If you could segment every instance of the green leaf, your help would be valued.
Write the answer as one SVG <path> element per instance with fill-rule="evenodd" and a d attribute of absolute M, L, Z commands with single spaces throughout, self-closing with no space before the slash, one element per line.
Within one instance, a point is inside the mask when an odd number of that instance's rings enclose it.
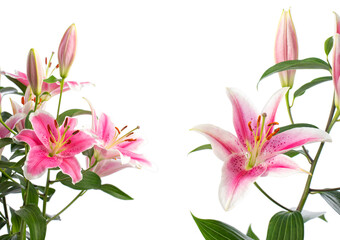
<path fill-rule="evenodd" d="M 3 138 L 1 139 L 0 140 L 0 148 L 6 147 L 5 146 L 13 143 L 13 142 L 12 138 Z"/>
<path fill-rule="evenodd" d="M 68 110 L 60 114 L 58 120 L 58 124 L 61 125 L 66 117 L 68 116 L 70 117 L 74 117 L 80 115 L 91 114 L 91 111 L 79 109 L 72 109 Z"/>
<path fill-rule="evenodd" d="M 200 146 L 194 149 L 187 154 L 190 154 L 197 151 L 208 149 L 212 149 L 211 144 L 207 144 Z"/>
<path fill-rule="evenodd" d="M 1 116 L 3 121 L 5 122 L 13 115 L 5 111 L 3 111 L 2 113 L 1 111 Z"/>
<path fill-rule="evenodd" d="M 199 229 L 206 240 L 251 240 L 251 238 L 245 235 L 233 227 L 220 221 L 207 219 L 202 219 L 195 217 L 192 213 L 192 216 L 194 219 Z"/>
<path fill-rule="evenodd" d="M 319 128 L 314 125 L 305 123 L 296 123 L 298 124 L 293 124 L 282 127 L 280 127 L 280 131 L 279 129 L 278 134 L 279 134 L 288 130 L 295 128 L 307 127 L 312 128 Z"/>
<path fill-rule="evenodd" d="M 299 60 L 291 60 L 278 63 L 266 70 L 263 74 L 258 82 L 257 86 L 258 88 L 259 83 L 265 78 L 275 73 L 276 73 L 287 70 L 298 69 L 322 69 L 330 71 L 330 66 L 324 61 L 318 58 L 305 58 L 307 59 Z"/>
<path fill-rule="evenodd" d="M 21 192 L 21 188 L 22 186 L 16 183 L 10 181 L 7 181 L 0 183 L 0 198 L 1 198 L 9 194 L 14 193 L 19 193 Z"/>
<path fill-rule="evenodd" d="M 302 216 L 300 212 L 288 212 L 282 211 L 277 213 L 271 218 L 271 219 L 269 223 L 267 235 L 267 240 L 287 240 L 291 239 L 298 240 L 303 240 L 304 236 L 304 225 Z"/>
<path fill-rule="evenodd" d="M 94 153 L 94 148 L 93 147 L 91 148 L 86 150 L 81 153 L 86 156 L 90 159 L 93 157 Z"/>
<path fill-rule="evenodd" d="M 75 184 L 73 184 L 70 177 L 60 171 L 57 175 L 56 180 L 60 180 L 60 182 L 64 185 L 69 187 L 73 189 L 80 190 L 99 189 L 101 188 L 101 180 L 99 176 L 93 172 L 91 171 L 83 171 L 83 176 L 82 180 Z"/>
<path fill-rule="evenodd" d="M 16 89 L 12 87 L 3 87 L 0 89 L 0 94 L 1 92 L 2 96 L 9 94 L 17 94 L 22 95 L 18 93 L 17 89 Z"/>
<path fill-rule="evenodd" d="M 34 205 L 26 205 L 17 210 L 16 213 L 18 215 L 25 221 L 29 228 L 30 232 L 30 238 L 36 240 L 43 240 L 45 239 L 46 231 L 46 221 L 38 207 Z"/>
<path fill-rule="evenodd" d="M 250 224 L 247 232 L 247 236 L 251 237 L 253 240 L 260 240 L 253 231 L 251 227 L 251 226 Z"/>
<path fill-rule="evenodd" d="M 324 46 L 324 50 L 327 57 L 328 57 L 329 54 L 333 47 L 333 36 L 330 37 L 325 41 Z"/>
<path fill-rule="evenodd" d="M 0 236 L 0 240 L 18 240 L 19 239 L 17 234 L 13 235 L 9 234 L 4 235 Z"/>
<path fill-rule="evenodd" d="M 100 190 L 101 190 L 106 193 L 110 195 L 119 199 L 126 200 L 132 200 L 134 199 L 122 191 L 118 188 L 110 184 L 103 184 L 102 186 L 101 184 Z"/>
<path fill-rule="evenodd" d="M 321 192 L 319 193 L 324 200 L 340 215 L 340 192 L 338 191 L 329 191 L 327 192 Z"/>
<path fill-rule="evenodd" d="M 4 226 L 6 225 L 6 220 L 4 218 L 0 217 L 0 231 L 3 227 Z"/>
<path fill-rule="evenodd" d="M 290 151 L 283 153 L 286 155 L 292 158 L 293 157 L 298 156 L 296 155 L 301 154 L 305 156 L 306 156 L 305 152 L 302 150 L 288 150 Z"/>
<path fill-rule="evenodd" d="M 16 150 L 12 155 L 10 158 L 10 160 L 11 160 L 19 156 L 21 156 L 25 155 L 25 151 L 23 150 Z"/>
<path fill-rule="evenodd" d="M 12 224 L 11 233 L 16 233 L 20 231 L 21 219 L 16 213 L 14 209 L 10 208 L 11 216 L 11 222 Z"/>
<path fill-rule="evenodd" d="M 319 218 L 326 222 L 327 222 L 327 221 L 324 214 L 326 213 L 324 212 L 313 212 L 304 210 L 301 212 L 303 219 L 304 223 L 315 218 Z"/>
<path fill-rule="evenodd" d="M 327 77 L 323 77 L 317 78 L 308 83 L 305 84 L 295 91 L 294 93 L 293 102 L 295 98 L 301 96 L 305 93 L 305 91 L 321 83 L 332 80 L 332 77 L 330 76 L 325 76 Z"/>
<path fill-rule="evenodd" d="M 44 80 L 43 81 L 47 83 L 54 83 L 59 81 L 61 81 L 54 76 L 52 74 L 50 77 Z"/>
<path fill-rule="evenodd" d="M 56 190 L 53 188 L 49 187 L 48 189 L 47 196 L 47 202 L 49 201 L 55 192 Z M 40 194 L 44 194 L 45 192 L 45 187 L 41 186 L 39 186 L 35 185 L 35 188 L 40 192 L 42 193 Z M 39 198 L 43 200 L 44 198 L 43 196 L 39 195 Z"/>
<path fill-rule="evenodd" d="M 23 93 L 25 93 L 27 87 L 19 81 L 16 79 L 10 76 L 5 74 L 5 75 L 7 78 L 8 79 L 12 82 L 17 86 L 18 86 Z"/>
<path fill-rule="evenodd" d="M 36 205 L 37 207 L 39 199 L 37 191 L 34 186 L 31 182 L 28 182 L 28 188 L 25 193 L 25 191 L 23 191 L 23 196 L 24 198 L 27 193 L 27 199 L 26 197 L 27 204 L 29 204 Z"/>
<path fill-rule="evenodd" d="M 30 114 L 34 113 L 34 111 L 33 110 L 29 111 L 29 112 L 26 117 L 25 122 L 25 129 L 33 129 L 32 126 L 31 121 L 29 119 Z"/>

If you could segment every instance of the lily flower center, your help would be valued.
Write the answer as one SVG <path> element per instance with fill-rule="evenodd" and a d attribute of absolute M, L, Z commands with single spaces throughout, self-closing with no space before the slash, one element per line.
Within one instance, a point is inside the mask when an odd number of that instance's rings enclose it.
<path fill-rule="evenodd" d="M 79 133 L 81 131 L 77 130 L 73 131 L 71 135 L 70 136 L 66 138 L 66 134 L 70 128 L 70 126 L 68 124 L 68 119 L 67 117 L 64 123 L 64 132 L 61 134 L 58 124 L 56 120 L 54 120 L 54 124 L 58 134 L 57 139 L 53 134 L 50 126 L 48 123 L 47 128 L 50 136 L 49 139 L 50 151 L 49 156 L 52 157 L 60 153 L 65 150 L 65 145 L 71 144 L 71 138 L 75 135 Z"/>
<path fill-rule="evenodd" d="M 135 141 L 137 140 L 133 138 L 129 138 L 134 132 L 135 130 L 139 129 L 139 126 L 136 127 L 120 137 L 118 136 L 122 134 L 122 132 L 128 127 L 126 126 L 119 130 L 116 126 L 115 129 L 116 131 L 114 136 L 110 142 L 105 146 L 106 149 L 110 149 L 117 145 L 122 143 L 125 142 L 130 142 Z"/>
<path fill-rule="evenodd" d="M 259 115 L 257 121 L 255 130 L 251 128 L 252 124 L 251 120 L 248 124 L 248 127 L 252 134 L 254 138 L 254 143 L 252 144 L 248 142 L 247 141 L 248 158 L 248 162 L 245 170 L 249 170 L 260 163 L 262 162 L 258 160 L 258 158 L 265 143 L 271 139 L 272 137 L 278 133 L 280 129 L 276 128 L 273 132 L 274 125 L 275 126 L 280 124 L 277 122 L 272 122 L 268 124 L 267 125 L 267 129 L 265 133 L 265 123 L 266 113 L 261 114 L 263 115 Z"/>

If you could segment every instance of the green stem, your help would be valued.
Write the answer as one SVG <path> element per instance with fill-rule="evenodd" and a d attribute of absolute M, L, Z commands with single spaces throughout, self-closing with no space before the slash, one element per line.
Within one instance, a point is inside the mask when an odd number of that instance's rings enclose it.
<path fill-rule="evenodd" d="M 34 113 L 37 109 L 37 107 L 39 103 L 40 99 L 40 95 L 36 95 L 36 100 L 34 109 Z"/>
<path fill-rule="evenodd" d="M 19 185 L 21 185 L 16 181 L 10 176 L 1 168 L 0 169 L 1 173 L 13 182 Z"/>
<path fill-rule="evenodd" d="M 51 221 L 58 217 L 61 214 L 68 208 L 80 197 L 85 194 L 87 190 L 82 190 L 68 205 L 55 215 L 49 219 L 47 220 L 47 224 Z"/>
<path fill-rule="evenodd" d="M 17 134 L 17 133 L 7 126 L 5 123 L 2 119 L 1 117 L 0 119 L 0 123 L 8 130 L 15 135 Z"/>
<path fill-rule="evenodd" d="M 56 120 L 58 121 L 59 114 L 60 110 L 61 101 L 63 90 L 64 82 L 65 78 L 62 78 L 60 84 L 60 93 L 58 105 L 57 114 Z"/>
<path fill-rule="evenodd" d="M 22 240 L 26 240 L 26 224 L 24 220 L 22 219 L 21 218 L 20 234 L 20 239 Z M 26 183 L 26 187 L 24 197 L 23 207 L 24 206 L 27 204 L 27 200 L 29 193 L 29 181 L 26 179 L 25 178 Z"/>
<path fill-rule="evenodd" d="M 50 169 L 48 169 L 46 184 L 44 195 L 43 202 L 43 209 L 42 214 L 45 218 L 46 214 L 47 200 L 47 199 L 49 187 L 50 181 Z"/>
<path fill-rule="evenodd" d="M 322 142 L 319 147 L 312 164 L 310 170 L 311 175 L 308 176 L 305 186 L 304 191 L 301 197 L 300 201 L 296 210 L 301 212 L 305 204 L 307 199 L 310 192 L 310 187 L 314 172 L 319 158 L 321 154 L 323 148 L 326 142 Z M 329 134 L 333 126 L 340 114 L 340 112 L 338 109 L 334 116 L 335 107 L 334 104 L 334 96 L 332 105 L 327 124 L 325 130 Z"/>
<path fill-rule="evenodd" d="M 293 124 L 294 124 L 293 116 L 292 115 L 291 111 L 291 107 L 289 103 L 289 94 L 290 88 L 285 95 L 286 104 L 287 108 L 287 111 L 292 125 Z M 303 146 L 302 147 L 302 148 L 306 156 L 309 163 L 312 164 L 313 161 L 310 155 L 309 154 L 307 149 Z"/>
<path fill-rule="evenodd" d="M 5 217 L 4 215 L 6 222 L 8 234 L 10 234 L 10 230 L 9 217 L 7 207 L 6 199 L 4 196 L 2 199 L 4 210 Z"/>
<path fill-rule="evenodd" d="M 257 183 L 258 182 L 254 182 L 254 184 L 261 192 L 263 194 L 271 201 L 278 206 L 290 212 L 292 212 L 292 210 L 282 205 L 276 201 L 265 192 Z"/>

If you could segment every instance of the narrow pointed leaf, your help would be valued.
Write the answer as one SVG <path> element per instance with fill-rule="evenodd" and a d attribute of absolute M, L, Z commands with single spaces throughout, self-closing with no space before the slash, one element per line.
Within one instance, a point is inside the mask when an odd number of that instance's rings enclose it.
<path fill-rule="evenodd" d="M 110 184 L 103 184 L 102 186 L 101 184 L 100 190 L 101 190 L 106 193 L 110 195 L 119 199 L 126 200 L 132 200 L 134 199 L 122 191 L 118 188 Z"/>
<path fill-rule="evenodd" d="M 289 151 L 284 153 L 284 155 L 286 155 L 292 158 L 298 155 L 298 154 L 302 154 L 302 155 L 306 156 L 305 152 L 302 150 L 289 150 Z"/>
<path fill-rule="evenodd" d="M 26 205 L 17 210 L 16 213 L 18 215 L 25 221 L 29 228 L 30 232 L 30 238 L 36 240 L 43 240 L 45 239 L 46 231 L 46 221 L 38 207 L 34 205 Z"/>
<path fill-rule="evenodd" d="M 11 229 L 11 233 L 16 233 L 20 231 L 21 219 L 16 213 L 16 211 L 14 209 L 10 208 L 11 216 L 11 222 L 12 224 Z"/>
<path fill-rule="evenodd" d="M 21 191 L 21 185 L 18 184 L 10 181 L 6 181 L 1 183 L 0 184 L 0 198 L 4 197 L 9 194 L 14 193 L 20 193 Z"/>
<path fill-rule="evenodd" d="M 251 225 L 250 225 L 247 232 L 247 236 L 251 237 L 253 240 L 260 240 L 253 231 L 251 227 Z"/>
<path fill-rule="evenodd" d="M 319 193 L 324 200 L 340 215 L 340 192 L 338 191 L 330 191 L 328 192 L 321 192 Z"/>
<path fill-rule="evenodd" d="M 7 78 L 8 79 L 12 82 L 17 86 L 18 86 L 23 93 L 25 93 L 27 87 L 19 81 L 16 79 L 8 75 L 5 75 Z"/>
<path fill-rule="evenodd" d="M 13 115 L 8 112 L 4 111 L 2 113 L 1 111 L 1 116 L 3 121 L 5 122 Z"/>
<path fill-rule="evenodd" d="M 187 154 L 189 154 L 197 151 L 209 149 L 212 149 L 211 144 L 206 144 L 201 146 L 200 146 L 194 149 Z"/>
<path fill-rule="evenodd" d="M 287 240 L 291 239 L 298 240 L 303 240 L 304 236 L 304 224 L 302 216 L 300 212 L 288 212 L 282 211 L 277 213 L 271 218 L 271 219 L 269 223 L 267 235 L 267 240 Z"/>
<path fill-rule="evenodd" d="M 192 216 L 194 219 L 199 229 L 206 240 L 251 240 L 253 239 L 249 237 L 242 233 L 238 230 L 231 226 L 222 222 L 215 220 L 206 219 L 202 219 L 195 217 L 192 213 Z"/>
<path fill-rule="evenodd" d="M 325 76 L 327 77 L 323 77 L 317 78 L 308 83 L 305 84 L 298 89 L 294 92 L 294 96 L 293 99 L 295 99 L 297 97 L 302 96 L 305 92 L 307 90 L 321 83 L 332 80 L 332 77 L 330 76 Z"/>
<path fill-rule="evenodd" d="M 47 83 L 54 83 L 58 81 L 61 81 L 54 76 L 52 74 L 50 77 L 44 80 L 43 81 Z"/>
<path fill-rule="evenodd" d="M 5 146 L 13 143 L 13 140 L 10 138 L 3 138 L 1 139 L 0 140 L 0 148 L 6 147 Z"/>
<path fill-rule="evenodd" d="M 55 192 L 56 190 L 53 188 L 49 187 L 48 189 L 47 196 L 47 202 L 49 201 Z M 35 184 L 35 188 L 42 194 L 46 193 L 45 192 L 45 187 L 41 186 L 36 186 Z M 43 200 L 44 198 L 44 197 L 39 195 L 39 198 Z"/>
<path fill-rule="evenodd" d="M 17 94 L 22 95 L 18 93 L 17 89 L 16 89 L 12 87 L 3 87 L 0 89 L 0 94 L 1 92 L 2 96 L 9 94 Z"/>
<path fill-rule="evenodd" d="M 82 180 L 75 184 L 73 184 L 71 178 L 67 175 L 63 173 L 60 171 L 57 175 L 57 180 L 61 180 L 59 181 L 64 185 L 69 187 L 73 189 L 80 190 L 99 189 L 101 188 L 101 180 L 99 176 L 93 172 L 89 171 L 83 172 L 83 176 Z"/>
<path fill-rule="evenodd" d="M 4 218 L 0 217 L 0 231 L 3 227 L 4 226 L 6 225 L 6 220 Z"/>
<path fill-rule="evenodd" d="M 26 191 L 27 192 L 23 191 L 23 200 L 26 196 L 26 200 L 27 204 L 29 204 L 36 205 L 37 207 L 39 199 L 37 191 L 34 186 L 31 182 L 28 182 L 28 189 L 27 187 Z M 27 197 L 26 195 L 27 193 Z"/>
<path fill-rule="evenodd" d="M 296 123 L 298 124 L 293 124 L 282 127 L 280 127 L 280 131 L 279 129 L 278 134 L 279 134 L 285 131 L 295 128 L 307 127 L 312 128 L 319 128 L 314 125 L 305 123 Z"/>
<path fill-rule="evenodd" d="M 333 47 L 333 36 L 330 37 L 325 41 L 324 46 L 324 50 L 327 57 L 328 57 L 329 54 Z"/>
<path fill-rule="evenodd" d="M 58 118 L 58 124 L 61 125 L 66 117 L 68 116 L 69 117 L 75 117 L 75 116 L 88 114 L 89 116 L 91 113 L 91 111 L 79 109 L 72 109 L 68 110 L 60 114 Z"/>
<path fill-rule="evenodd" d="M 278 63 L 266 70 L 263 74 L 258 82 L 257 86 L 258 88 L 259 83 L 265 78 L 275 73 L 276 73 L 287 70 L 298 69 L 322 69 L 330 71 L 330 66 L 324 61 L 318 58 L 305 58 L 307 59 L 299 60 L 291 60 Z"/>

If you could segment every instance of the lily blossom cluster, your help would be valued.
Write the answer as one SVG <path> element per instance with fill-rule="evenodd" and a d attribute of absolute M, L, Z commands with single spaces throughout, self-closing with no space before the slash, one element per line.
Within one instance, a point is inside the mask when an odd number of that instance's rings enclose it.
<path fill-rule="evenodd" d="M 152 165 L 143 155 L 136 152 L 142 140 L 135 132 L 139 126 L 128 132 L 127 127 L 119 128 L 114 125 L 107 114 L 103 113 L 98 120 L 94 109 L 90 103 L 90 109 L 69 109 L 64 112 L 60 112 L 63 93 L 94 84 L 87 82 L 67 81 L 75 58 L 77 43 L 77 35 L 75 26 L 73 23 L 66 31 L 60 42 L 58 50 L 58 63 L 51 69 L 54 52 L 48 61 L 45 57 L 45 67 L 35 49 L 30 49 L 27 58 L 27 64 L 26 73 L 18 71 L 14 73 L 4 71 L 0 72 L 18 88 L 1 86 L 0 97 L 0 106 L 4 97 L 10 94 L 15 94 L 10 99 L 12 114 L 1 110 L 0 123 L 0 153 L 2 154 L 5 147 L 10 146 L 11 155 L 7 158 L 3 155 L 0 160 L 0 182 L 4 191 L 0 192 L 4 213 L 0 212 L 0 228 L 7 224 L 7 232 L 6 239 L 26 239 L 26 232 L 31 239 L 45 240 L 47 224 L 51 221 L 58 218 L 74 201 L 91 189 L 100 190 L 114 197 L 125 200 L 131 200 L 131 197 L 115 186 L 108 183 L 102 185 L 102 178 L 128 167 L 139 168 Z M 55 191 L 50 185 L 57 182 L 72 189 L 81 190 L 71 203 L 66 203 L 66 207 L 53 215 L 47 214 L 47 204 Z M 23 204 L 18 210 L 10 209 L 6 202 L 6 195 L 20 192 Z M 89 123 L 92 119 L 92 126 L 79 129 L 77 115 L 87 115 Z M 53 103 L 49 100 L 55 96 L 59 97 L 58 105 L 54 106 L 56 110 L 56 115 L 48 110 Z M 40 178 L 46 172 L 46 184 L 43 186 L 33 183 L 34 179 Z M 59 69 L 59 76 L 52 75 L 55 69 Z M 20 94 L 21 101 L 14 100 Z M 35 216 L 30 219 L 25 216 Z M 23 212 L 28 215 L 19 215 Z M 12 212 L 10 218 L 8 212 Z"/>

